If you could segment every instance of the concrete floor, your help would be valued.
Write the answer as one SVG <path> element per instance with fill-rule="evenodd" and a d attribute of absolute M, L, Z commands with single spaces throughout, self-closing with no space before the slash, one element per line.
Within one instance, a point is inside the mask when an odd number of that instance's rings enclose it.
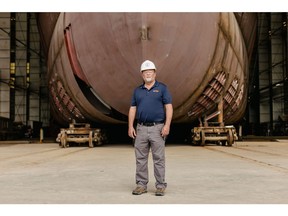
<path fill-rule="evenodd" d="M 135 165 L 134 150 L 131 145 L 106 145 L 94 148 L 80 147 L 61 148 L 55 143 L 0 143 L 0 179 L 1 189 L 0 204 L 111 204 L 288 204 L 288 189 L 288 140 L 282 140 L 278 142 L 250 142 L 246 141 L 238 142 L 232 147 L 225 147 L 213 145 L 202 147 L 179 144 L 168 144 L 166 148 L 166 179 L 168 186 L 164 197 L 155 197 L 152 158 L 149 162 L 150 172 L 150 181 L 148 187 L 148 193 L 138 196 L 130 194 L 135 186 Z"/>

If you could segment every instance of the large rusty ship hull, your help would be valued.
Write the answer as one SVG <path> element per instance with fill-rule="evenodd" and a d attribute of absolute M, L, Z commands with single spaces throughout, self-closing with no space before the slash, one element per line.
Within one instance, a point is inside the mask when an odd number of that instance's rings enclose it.
<path fill-rule="evenodd" d="M 151 60 L 157 65 L 157 79 L 167 85 L 172 95 L 174 111 L 173 122 L 178 123 L 186 123 L 194 121 L 200 116 L 213 112 L 217 107 L 218 100 L 222 97 L 224 102 L 224 123 L 231 123 L 239 121 L 243 116 L 246 109 L 249 72 L 249 59 L 251 55 L 256 31 L 256 15 L 251 13 L 38 13 L 38 24 L 47 58 L 49 85 L 51 96 L 51 105 L 54 116 L 59 122 L 71 122 L 73 118 L 78 122 L 97 122 L 114 124 L 127 122 L 127 117 L 133 89 L 142 82 L 139 68 L 142 62 L 147 59 Z"/>

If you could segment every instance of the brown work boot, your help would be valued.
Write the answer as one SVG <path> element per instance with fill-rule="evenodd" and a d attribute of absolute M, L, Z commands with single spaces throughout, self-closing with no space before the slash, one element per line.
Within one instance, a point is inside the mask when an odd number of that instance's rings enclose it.
<path fill-rule="evenodd" d="M 146 188 L 145 188 L 142 186 L 137 186 L 132 192 L 133 195 L 140 195 L 147 192 Z"/>
<path fill-rule="evenodd" d="M 164 196 L 164 194 L 165 188 L 157 188 L 155 194 L 157 196 Z"/>

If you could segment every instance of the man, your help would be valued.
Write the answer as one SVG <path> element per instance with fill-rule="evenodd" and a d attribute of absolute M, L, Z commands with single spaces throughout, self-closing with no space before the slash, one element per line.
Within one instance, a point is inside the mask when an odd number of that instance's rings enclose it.
<path fill-rule="evenodd" d="M 135 148 L 136 164 L 136 182 L 137 186 L 132 193 L 134 195 L 140 195 L 147 192 L 147 184 L 149 179 L 148 174 L 148 158 L 150 147 L 152 153 L 154 168 L 154 174 L 156 181 L 155 185 L 156 187 L 156 196 L 163 196 L 167 184 L 165 181 L 165 140 L 169 132 L 173 113 L 172 98 L 166 86 L 162 83 L 156 81 L 156 68 L 154 63 L 146 59 L 142 64 L 140 69 L 144 83 L 135 89 L 133 95 L 128 117 L 128 135 L 135 140 L 134 144 Z M 135 118 L 137 119 L 137 133 L 133 125 Z"/>

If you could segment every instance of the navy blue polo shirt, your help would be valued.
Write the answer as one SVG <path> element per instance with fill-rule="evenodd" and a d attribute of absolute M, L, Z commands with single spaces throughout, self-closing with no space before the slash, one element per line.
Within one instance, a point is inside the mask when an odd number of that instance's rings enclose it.
<path fill-rule="evenodd" d="M 136 118 L 139 122 L 158 122 L 165 121 L 165 112 L 164 105 L 167 104 L 172 104 L 172 98 L 170 94 L 166 85 L 162 83 L 155 81 L 155 83 L 151 89 L 149 91 L 143 84 L 135 89 L 133 95 L 132 99 L 131 106 L 135 106 L 137 107 Z"/>

